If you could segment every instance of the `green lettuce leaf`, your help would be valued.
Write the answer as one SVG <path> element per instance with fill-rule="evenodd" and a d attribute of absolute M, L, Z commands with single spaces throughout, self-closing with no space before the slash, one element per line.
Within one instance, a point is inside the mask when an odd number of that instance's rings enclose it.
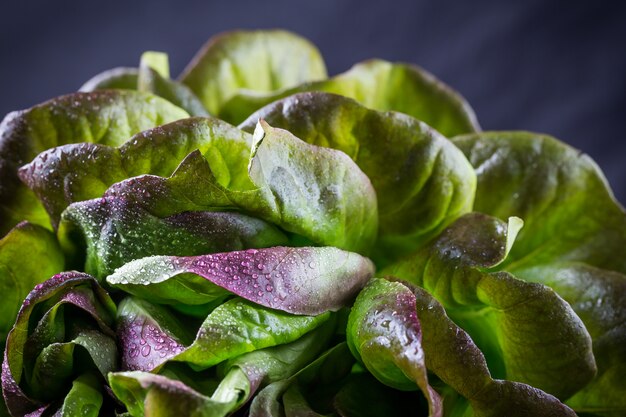
<path fill-rule="evenodd" d="M 469 332 L 486 354 L 492 370 L 497 377 L 529 384 L 562 399 L 566 399 L 585 386 L 595 375 L 596 367 L 588 331 L 568 303 L 547 286 L 523 281 L 506 272 L 487 272 L 483 270 L 504 261 L 520 226 L 514 218 L 507 224 L 493 217 L 475 213 L 462 216 L 430 244 L 409 257 L 382 271 L 382 275 L 392 275 L 423 287 L 434 295 L 446 308 L 453 319 Z"/>
<path fill-rule="evenodd" d="M 285 129 L 309 143 L 341 150 L 351 157 L 371 180 L 377 195 L 380 230 L 374 257 L 380 264 L 413 251 L 426 241 L 440 233 L 447 225 L 472 208 L 476 182 L 472 166 L 455 146 L 431 128 L 415 119 L 400 113 L 370 110 L 351 99 L 331 94 L 315 92 L 297 94 L 271 104 L 253 114 L 238 127 L 252 133 L 258 120 L 263 119 L 273 126 Z"/>
<path fill-rule="evenodd" d="M 492 379 L 484 357 L 467 333 L 448 318 L 442 305 L 423 288 L 389 277 L 389 280 L 373 278 L 355 303 L 354 317 L 350 319 L 353 324 L 361 323 L 365 326 L 348 326 L 348 337 L 367 365 L 367 361 L 361 354 L 371 347 L 370 356 L 378 365 L 375 374 L 380 380 L 380 373 L 384 370 L 384 382 L 402 386 L 415 377 L 415 368 L 404 366 L 410 359 L 406 356 L 420 356 L 419 362 L 425 363 L 426 368 L 442 381 L 469 401 L 475 417 L 491 416 L 576 416 L 574 412 L 551 395 L 523 383 Z M 389 338 L 389 334 L 395 334 L 397 339 L 415 346 L 417 328 L 421 329 L 421 349 L 399 350 Z M 369 339 L 363 334 L 371 333 L 371 327 L 375 327 L 380 318 L 380 324 L 389 328 L 392 332 L 386 332 L 377 339 Z M 404 372 L 395 372 L 392 366 L 385 366 L 385 358 L 403 368 Z M 361 319 L 369 316 L 371 323 Z M 395 309 L 388 303 L 394 301 Z M 361 347 L 356 344 L 365 341 Z"/>
<path fill-rule="evenodd" d="M 5 237 L 0 240 L 0 294 L 4 295 L 0 306 L 0 348 L 4 348 L 4 342 L 9 331 L 15 322 L 17 314 L 24 299 L 35 285 L 40 283 L 63 270 L 65 261 L 60 246 L 53 234 L 42 227 L 26 222 L 22 222 L 13 228 Z"/>
<path fill-rule="evenodd" d="M 274 247 L 258 250 L 254 249 L 190 257 L 153 256 L 128 263 L 106 278 L 107 283 L 135 295 L 158 303 L 171 304 L 197 304 L 206 303 L 224 295 L 224 289 L 256 304 L 294 314 L 315 315 L 331 310 L 335 311 L 347 305 L 373 274 L 374 266 L 368 259 L 357 254 L 330 247 L 304 247 L 300 248 Z"/>
<path fill-rule="evenodd" d="M 218 114 L 226 103 L 241 94 L 266 93 L 293 87 L 304 82 L 325 79 L 327 75 L 323 59 L 315 46 L 305 39 L 295 34 L 281 30 L 260 30 L 258 31 L 238 31 L 228 32 L 211 38 L 192 60 L 181 76 L 181 81 L 192 89 L 204 104 L 211 114 Z"/>
<path fill-rule="evenodd" d="M 225 360 L 230 359 L 245 353 L 268 347 L 291 342 L 316 328 L 329 319 L 330 313 L 325 313 L 315 316 L 294 315 L 260 306 L 239 298 L 235 298 L 224 303 L 211 312 L 202 324 L 194 341 L 183 351 L 172 358 L 172 360 L 185 362 L 189 364 L 195 369 L 209 368 Z"/>
<path fill-rule="evenodd" d="M 165 99 L 185 110 L 192 116 L 208 116 L 209 114 L 200 100 L 186 85 L 174 80 L 170 80 L 168 58 L 167 54 L 156 52 L 145 52 L 141 58 L 137 81 L 137 90 L 152 93 Z"/>
<path fill-rule="evenodd" d="M 355 65 L 350 70 L 327 80 L 307 83 L 287 90 L 268 94 L 241 94 L 233 98 L 217 113 L 220 118 L 235 124 L 244 120 L 255 111 L 268 104 L 296 93 L 308 91 L 319 91 L 336 94 L 354 99 L 369 108 L 381 111 L 395 111 L 407 114 L 428 124 L 446 136 L 451 136 L 480 131 L 474 112 L 466 101 L 457 93 L 437 79 L 433 75 L 414 65 L 399 63 L 393 63 L 381 60 L 369 60 Z"/>
<path fill-rule="evenodd" d="M 0 233 L 4 233 L 20 221 L 27 220 L 37 224 L 48 225 L 49 221 L 41 205 L 32 194 L 20 181 L 17 175 L 18 168 L 46 149 L 69 143 L 88 142 L 116 145 L 121 144 L 132 135 L 140 131 L 188 116 L 186 112 L 164 100 L 150 94 L 120 90 L 88 93 L 77 93 L 59 97 L 23 111 L 10 113 L 0 124 L 0 176 L 2 180 L 0 187 Z M 46 175 L 56 177 L 55 171 L 47 171 Z"/>
<path fill-rule="evenodd" d="M 196 391 L 179 381 L 163 376 L 140 371 L 110 373 L 109 377 L 109 383 L 115 395 L 127 408 L 131 417 L 162 417 L 171 416 L 212 417 L 225 416 L 229 414 L 240 405 L 239 395 L 222 396 L 215 398 L 208 397 Z"/>
<path fill-rule="evenodd" d="M 144 174 L 170 176 L 182 160 L 192 151 L 199 150 L 209 162 L 217 180 L 223 187 L 251 188 L 247 169 L 253 137 L 215 118 L 186 118 L 136 134 L 117 148 L 103 144 L 85 143 L 65 145 L 42 152 L 30 163 L 24 166 L 19 172 L 20 177 L 35 193 L 43 203 L 56 227 L 62 212 L 71 203 L 101 197 L 111 185 L 122 180 Z"/>
<path fill-rule="evenodd" d="M 598 370 L 596 379 L 567 402 L 578 411 L 613 416 L 623 414 L 626 409 L 626 400 L 622 394 L 626 388 L 623 375 L 626 371 L 626 355 L 623 348 L 626 337 L 626 260 L 621 256 L 614 256 L 626 247 L 626 216 L 623 209 L 615 200 L 605 178 L 591 158 L 551 137 L 525 132 L 493 132 L 479 135 L 465 136 L 453 139 L 476 168 L 478 180 L 476 209 L 501 217 L 516 215 L 524 218 L 525 226 L 508 258 L 500 267 L 527 281 L 541 283 L 551 287 L 570 303 L 591 334 Z"/>
<path fill-rule="evenodd" d="M 100 383 L 97 378 L 90 374 L 84 374 L 73 381 L 71 390 L 67 394 L 59 411 L 54 415 L 60 417 L 72 417 L 76 416 L 93 417 L 99 417 L 100 411 L 103 401 L 103 397 L 101 392 L 98 387 Z"/>
<path fill-rule="evenodd" d="M 76 272 L 66 272 L 55 276 L 35 287 L 24 301 L 14 326 L 8 335 L 2 368 L 2 387 L 7 406 L 12 415 L 24 415 L 37 410 L 46 409 L 58 400 L 64 398 L 71 390 L 73 380 L 88 371 L 97 375 L 100 380 L 117 367 L 117 349 L 112 328 L 116 307 L 107 293 L 88 275 Z"/>

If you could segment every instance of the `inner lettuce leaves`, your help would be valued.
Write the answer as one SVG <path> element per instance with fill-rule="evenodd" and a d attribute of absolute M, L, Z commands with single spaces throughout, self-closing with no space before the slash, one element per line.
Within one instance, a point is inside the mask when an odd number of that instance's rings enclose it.
<path fill-rule="evenodd" d="M 507 224 L 495 218 L 474 212 L 461 217 L 432 242 L 415 253 L 380 272 L 383 275 L 394 276 L 424 288 L 441 302 L 453 320 L 469 332 L 486 355 L 492 371 L 497 377 L 529 384 L 564 400 L 583 388 L 595 375 L 596 367 L 589 333 L 569 304 L 547 286 L 523 281 L 506 272 L 489 272 L 484 269 L 500 264 L 506 257 L 520 225 L 514 218 Z"/>
<path fill-rule="evenodd" d="M 457 93 L 420 67 L 410 64 L 396 63 L 375 59 L 356 64 L 350 70 L 326 80 L 306 83 L 290 89 L 267 94 L 240 94 L 229 100 L 217 114 L 222 119 L 235 124 L 240 123 L 254 112 L 272 102 L 300 92 L 317 91 L 331 93 L 354 99 L 366 107 L 381 111 L 395 111 L 407 114 L 428 124 L 444 135 L 449 137 L 461 134 L 481 131 L 473 111 L 467 102 Z"/>
<path fill-rule="evenodd" d="M 577 410 L 611 416 L 623 414 L 626 410 L 625 390 L 626 354 L 624 350 L 626 333 L 626 258 L 615 255 L 622 253 L 626 244 L 626 215 L 623 208 L 616 202 L 600 170 L 589 157 L 551 137 L 527 132 L 494 132 L 454 138 L 454 143 L 461 149 L 476 168 L 478 182 L 475 209 L 500 217 L 515 215 L 524 218 L 525 224 L 508 258 L 499 268 L 508 270 L 526 281 L 542 283 L 551 287 L 570 303 L 585 325 L 593 339 L 593 348 L 598 366 L 597 378 L 567 402 Z"/>
<path fill-rule="evenodd" d="M 370 110 L 351 99 L 333 94 L 314 92 L 297 94 L 271 104 L 253 114 L 238 127 L 252 133 L 259 119 L 263 119 L 270 125 L 288 130 L 296 136 L 312 144 L 341 150 L 351 157 L 371 180 L 377 195 L 379 218 L 379 234 L 373 258 L 381 265 L 413 251 L 425 242 L 438 234 L 449 224 L 461 215 L 471 211 L 476 184 L 474 170 L 462 153 L 449 141 L 427 125 L 405 114 Z"/>
<path fill-rule="evenodd" d="M 75 386 L 85 378 L 100 380 L 97 390 L 103 392 L 102 385 L 107 374 L 117 368 L 118 355 L 113 328 L 116 306 L 105 290 L 103 290 L 91 276 L 78 272 L 63 272 L 36 286 L 25 299 L 14 326 L 8 336 L 2 369 L 2 388 L 7 407 L 12 415 L 24 415 L 35 412 L 38 416 L 46 410 L 53 412 L 59 400 L 65 399 L 62 407 L 79 407 L 68 403 L 73 399 L 83 401 L 71 392 L 80 388 Z"/>
<path fill-rule="evenodd" d="M 248 186 L 241 184 L 245 188 L 225 187 L 217 181 L 211 163 L 201 155 L 199 151 L 192 152 L 169 178 L 145 175 L 115 184 L 106 192 L 105 197 L 115 196 L 144 205 L 148 210 L 160 216 L 166 216 L 186 211 L 226 210 L 237 210 L 275 224 L 287 231 L 303 236 L 306 242 L 332 246 L 361 253 L 367 254 L 373 245 L 378 231 L 378 220 L 376 195 L 369 179 L 347 155 L 340 151 L 307 144 L 286 131 L 272 128 L 265 123 L 259 123 L 254 138 L 248 169 Z"/>
<path fill-rule="evenodd" d="M 259 305 L 295 314 L 316 315 L 330 310 L 335 311 L 348 304 L 374 273 L 374 266 L 370 260 L 358 254 L 331 247 L 305 247 L 299 248 L 275 247 L 263 249 L 253 249 L 190 257 L 153 256 L 131 262 L 118 269 L 106 279 L 108 284 L 142 298 L 165 304 L 197 304 L 210 302 L 223 295 L 223 291 L 215 290 L 217 286 Z"/>
<path fill-rule="evenodd" d="M 240 94 L 253 95 L 257 93 L 269 93 L 277 90 L 281 91 L 305 82 L 321 80 L 327 77 L 324 61 L 316 47 L 307 40 L 295 34 L 282 30 L 241 31 L 223 33 L 210 39 L 191 61 L 180 77 L 181 81 L 195 92 L 210 113 L 216 116 L 225 104 Z"/>
<path fill-rule="evenodd" d="M 134 134 L 146 129 L 179 119 L 188 117 L 187 112 L 160 98 L 147 93 L 120 90 L 72 94 L 56 98 L 26 110 L 14 112 L 7 115 L 0 125 L 0 176 L 3 180 L 0 184 L 0 233 L 4 234 L 13 226 L 23 220 L 46 226 L 50 224 L 43 208 L 32 192 L 20 182 L 17 172 L 22 165 L 29 162 L 41 152 L 50 148 L 68 143 L 83 142 L 99 143 L 116 146 L 122 143 Z M 46 175 L 55 177 L 55 171 L 47 171 Z"/>
<path fill-rule="evenodd" d="M 252 136 L 218 119 L 194 117 L 175 121 L 134 135 L 117 147 L 104 144 L 86 143 L 70 144 L 50 149 L 41 153 L 30 163 L 20 169 L 19 174 L 22 181 L 30 187 L 44 204 L 54 226 L 58 225 L 61 213 L 71 203 L 101 197 L 111 185 L 122 180 L 144 174 L 170 176 L 182 160 L 194 150 L 199 150 L 210 164 L 217 181 L 224 187 L 251 188 L 247 170 L 252 144 Z"/>

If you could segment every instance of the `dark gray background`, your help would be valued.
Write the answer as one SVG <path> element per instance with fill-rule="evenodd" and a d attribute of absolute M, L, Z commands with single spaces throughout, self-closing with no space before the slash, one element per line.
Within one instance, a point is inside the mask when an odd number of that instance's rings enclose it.
<path fill-rule="evenodd" d="M 282 1 L 242 0 L 206 1 L 98 2 L 82 0 L 9 2 L 4 0 L 0 30 L 0 114 L 31 106 L 54 96 L 74 91 L 86 80 L 100 71 L 117 66 L 135 66 L 144 49 L 160 50 L 169 53 L 173 75 L 177 75 L 206 40 L 215 33 L 235 28 L 283 28 L 295 31 L 312 40 L 323 51 L 330 74 L 342 72 L 358 61 L 374 57 L 418 63 L 463 94 L 474 108 L 484 130 L 523 129 L 551 134 L 590 154 L 604 170 L 619 200 L 626 203 L 626 143 L 623 139 L 626 123 L 626 1 L 588 1 L 396 1 L 374 2 L 351 0 Z"/>

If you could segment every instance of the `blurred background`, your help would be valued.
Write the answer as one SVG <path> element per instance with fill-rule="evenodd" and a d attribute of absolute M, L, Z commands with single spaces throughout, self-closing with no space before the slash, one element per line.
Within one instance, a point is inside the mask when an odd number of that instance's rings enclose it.
<path fill-rule="evenodd" d="M 551 134 L 591 155 L 603 169 L 618 199 L 626 204 L 626 142 L 623 138 L 626 125 L 626 1 L 484 1 L 390 0 L 377 2 L 360 0 L 271 1 L 249 0 L 206 1 L 108 1 L 98 2 L 79 0 L 35 1 L 3 1 L 0 31 L 0 117 L 10 111 L 29 107 L 57 95 L 73 92 L 96 73 L 117 66 L 136 66 L 143 50 L 157 50 L 169 53 L 172 76 L 178 75 L 210 35 L 236 28 L 283 28 L 294 31 L 312 40 L 324 55 L 330 75 L 342 72 L 360 60 L 375 57 L 418 64 L 461 93 L 472 105 L 484 130 L 527 130 Z"/>

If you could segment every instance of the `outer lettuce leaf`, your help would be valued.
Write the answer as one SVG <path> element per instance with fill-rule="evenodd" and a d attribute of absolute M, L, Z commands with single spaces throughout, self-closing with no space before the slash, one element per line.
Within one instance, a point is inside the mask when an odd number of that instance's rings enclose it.
<path fill-rule="evenodd" d="M 51 403 L 70 392 L 70 384 L 74 378 L 88 371 L 98 374 L 105 375 L 117 367 L 117 350 L 112 329 L 116 307 L 106 292 L 88 275 L 75 272 L 67 272 L 55 276 L 41 284 L 37 285 L 24 301 L 16 322 L 8 337 L 2 370 L 2 387 L 7 406 L 13 415 L 23 415 L 48 408 Z M 66 320 L 66 313 L 72 320 Z"/>
<path fill-rule="evenodd" d="M 9 331 L 15 322 L 16 317 L 23 300 L 34 286 L 44 281 L 53 275 L 64 270 L 64 257 L 58 242 L 52 233 L 42 227 L 26 222 L 22 222 L 12 229 L 0 242 L 0 293 L 4 297 L 0 305 L 0 348 L 4 349 L 4 342 Z"/>
<path fill-rule="evenodd" d="M 515 219 L 508 226 L 500 220 L 481 214 L 469 214 L 459 219 L 430 244 L 406 259 L 383 271 L 382 274 L 393 275 L 425 288 L 441 301 L 455 321 L 468 330 L 487 354 L 487 358 L 497 376 L 526 383 L 563 399 L 568 398 L 587 384 L 594 376 L 596 367 L 591 348 L 591 338 L 582 322 L 569 305 L 551 289 L 544 285 L 522 281 L 505 272 L 489 273 L 481 269 L 499 264 L 506 256 L 516 232 Z"/>
<path fill-rule="evenodd" d="M 348 156 L 339 151 L 306 144 L 286 131 L 272 128 L 264 123 L 260 123 L 256 132 L 248 172 L 250 189 L 225 187 L 217 181 L 212 165 L 197 152 L 191 153 L 170 178 L 146 176 L 131 179 L 114 185 L 107 191 L 106 196 L 119 196 L 127 200 L 139 202 L 152 212 L 164 216 L 185 211 L 199 211 L 221 209 L 236 209 L 278 225 L 288 231 L 296 233 L 317 244 L 334 246 L 348 250 L 366 253 L 374 243 L 378 226 L 376 195 L 368 178 Z"/>
<path fill-rule="evenodd" d="M 202 101 L 211 114 L 218 114 L 226 102 L 241 94 L 266 93 L 289 88 L 305 82 L 325 79 L 327 75 L 323 59 L 315 46 L 305 39 L 290 32 L 279 30 L 265 30 L 263 31 L 238 31 L 228 32 L 211 38 L 192 60 L 181 76 L 182 82 L 190 87 Z"/>
<path fill-rule="evenodd" d="M 413 390 L 417 385 L 429 402 L 429 416 L 443 416 L 441 400 L 438 394 L 429 384 L 425 362 L 420 324 L 416 312 L 415 297 L 409 289 L 400 283 L 395 283 L 380 279 L 373 279 L 359 295 L 351 311 L 347 328 L 347 341 L 351 351 L 367 368 L 376 378 L 385 384 L 400 390 Z"/>
<path fill-rule="evenodd" d="M 369 60 L 355 65 L 351 69 L 328 80 L 308 83 L 283 91 L 267 94 L 241 94 L 232 99 L 217 113 L 219 117 L 232 123 L 240 123 L 255 111 L 272 102 L 299 92 L 312 91 L 321 91 L 336 94 L 355 99 L 366 107 L 381 111 L 393 110 L 410 115 L 428 124 L 446 136 L 451 136 L 479 131 L 480 129 L 474 113 L 468 103 L 457 93 L 423 69 L 413 65 L 401 63 L 393 63 L 381 60 Z"/>
<path fill-rule="evenodd" d="M 387 324 L 399 340 L 414 340 L 416 325 L 421 329 L 422 358 L 428 370 L 468 400 L 473 410 L 473 415 L 478 417 L 489 416 L 575 416 L 576 414 L 554 397 L 528 385 L 517 382 L 492 379 L 484 357 L 469 335 L 448 318 L 442 305 L 425 290 L 407 283 L 374 278 L 360 295 L 356 302 L 351 323 L 360 322 L 356 317 L 376 317 L 381 314 L 387 318 L 380 324 Z M 407 361 L 407 350 L 397 350 L 392 343 L 384 343 L 390 333 L 386 332 L 377 342 L 377 356 L 373 350 L 371 358 L 381 362 L 380 357 L 395 358 L 397 364 Z M 363 334 L 364 327 L 348 326 L 348 337 L 352 344 L 359 343 L 364 339 Z M 395 384 L 410 377 L 415 369 L 405 368 L 406 374 L 398 373 L 394 376 Z M 382 311 L 379 307 L 396 298 L 396 314 L 385 315 L 385 310 L 391 311 L 391 304 Z M 412 349 L 410 353 L 421 353 Z M 367 321 L 362 321 L 367 329 Z M 387 373 L 387 381 L 391 374 Z"/>
<path fill-rule="evenodd" d="M 67 145 L 44 151 L 18 172 L 21 178 L 43 202 L 55 226 L 57 225 L 62 212 L 71 203 L 101 197 L 112 184 L 142 174 L 170 176 L 182 160 L 192 151 L 199 150 L 209 162 L 217 180 L 223 187 L 253 188 L 246 171 L 253 137 L 215 118 L 187 118 L 139 133 L 117 148 L 101 144 L 84 143 Z"/>
<path fill-rule="evenodd" d="M 72 94 L 56 98 L 24 111 L 9 113 L 0 125 L 0 176 L 3 180 L 0 186 L 0 211 L 2 215 L 0 225 L 0 232 L 4 233 L 19 221 L 28 220 L 38 224 L 47 225 L 48 221 L 40 204 L 29 190 L 21 184 L 16 172 L 20 166 L 30 161 L 39 153 L 49 148 L 69 143 L 88 142 L 116 145 L 120 144 L 137 132 L 178 119 L 188 117 L 186 112 L 164 100 L 149 94 L 121 90 L 114 91 Z M 46 175 L 56 177 L 55 171 L 48 171 Z"/>
<path fill-rule="evenodd" d="M 593 347 L 598 365 L 598 376 L 592 383 L 567 402 L 577 410 L 605 415 L 620 415 L 626 411 L 626 400 L 622 394 L 626 389 L 623 376 L 626 371 L 626 354 L 624 350 L 626 310 L 626 258 L 617 255 L 626 247 L 626 216 L 623 209 L 615 200 L 600 170 L 589 157 L 551 137 L 524 132 L 494 132 L 485 134 L 455 138 L 454 142 L 459 146 L 477 169 L 478 183 L 476 202 L 477 209 L 502 217 L 513 215 L 523 216 L 526 224 L 507 260 L 502 266 L 525 280 L 542 283 L 553 288 L 570 304 L 583 321 L 593 339 Z"/>
<path fill-rule="evenodd" d="M 593 340 L 593 349 L 598 367 L 598 373 L 594 381 L 566 402 L 578 412 L 588 412 L 605 416 L 618 416 L 623 414 L 626 409 L 623 394 L 626 390 L 626 382 L 623 377 L 626 373 L 626 307 L 626 276 L 616 272 L 596 268 L 583 263 L 565 262 L 548 265 L 539 265 L 516 270 L 516 274 L 526 280 L 540 282 L 553 288 L 563 296 L 582 319 Z"/>
<path fill-rule="evenodd" d="M 260 305 L 294 314 L 315 315 L 331 310 L 335 311 L 347 305 L 373 274 L 374 266 L 368 259 L 357 254 L 330 247 L 317 248 L 313 247 L 294 248 L 284 247 L 275 247 L 266 249 L 239 251 L 192 257 L 178 257 L 156 256 L 133 261 L 116 270 L 114 274 L 106 278 L 108 283 L 125 291 L 155 302 L 171 304 L 177 303 L 194 304 L 206 303 L 222 295 L 224 289 Z"/>
<path fill-rule="evenodd" d="M 86 258 L 79 267 L 101 280 L 117 268 L 131 261 L 152 255 L 190 256 L 212 253 L 283 245 L 288 242 L 287 237 L 275 227 L 261 220 L 234 212 L 185 212 L 161 218 L 152 214 L 136 203 L 127 201 L 118 197 L 106 197 L 72 204 L 64 213 L 59 230 L 60 239 L 69 253 L 76 253 L 81 262 L 86 250 Z"/>
<path fill-rule="evenodd" d="M 351 99 L 331 94 L 315 92 L 297 94 L 271 104 L 253 114 L 238 127 L 252 133 L 258 120 L 263 119 L 271 125 L 288 130 L 296 136 L 314 145 L 338 149 L 350 156 L 371 180 L 377 195 L 380 229 L 375 258 L 388 260 L 413 251 L 427 240 L 435 236 L 452 221 L 471 210 L 475 191 L 476 181 L 473 169 L 460 151 L 446 139 L 428 126 L 411 117 L 399 113 L 370 110 Z"/>

